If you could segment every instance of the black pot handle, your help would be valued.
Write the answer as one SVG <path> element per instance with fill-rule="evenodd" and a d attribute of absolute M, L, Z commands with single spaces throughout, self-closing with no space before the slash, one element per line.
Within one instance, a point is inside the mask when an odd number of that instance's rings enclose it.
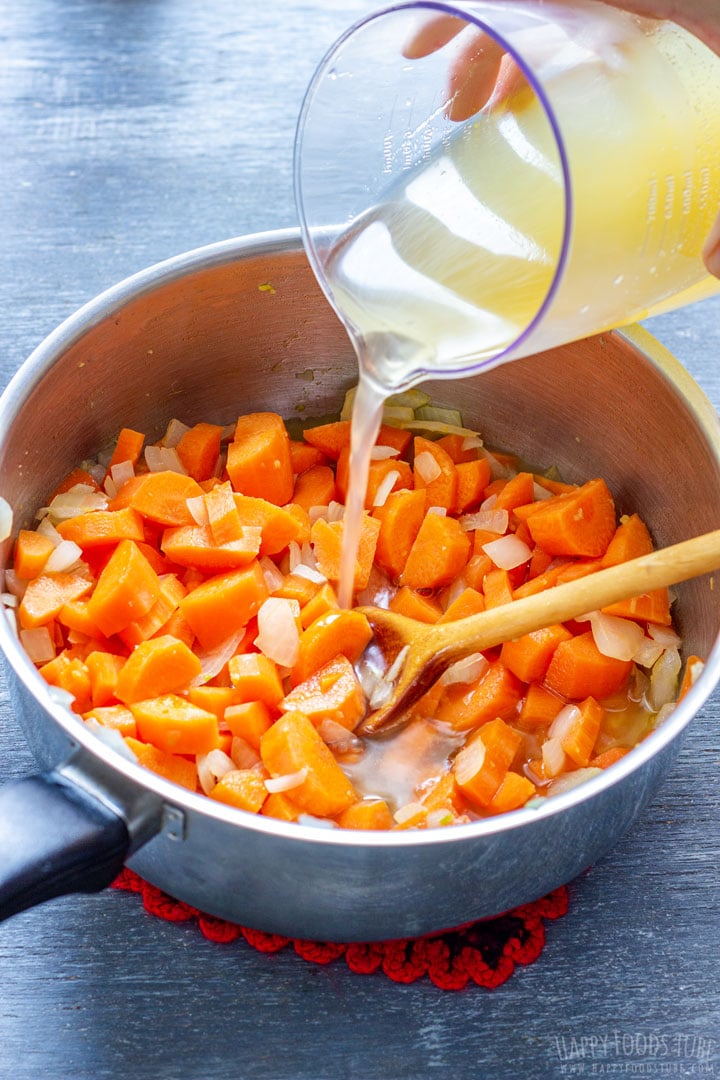
<path fill-rule="evenodd" d="M 52 771 L 0 786 L 0 920 L 57 896 L 75 892 L 97 892 L 108 886 L 121 870 L 129 845 L 129 836 L 125 821 L 91 794 L 70 782 L 58 773 Z"/>

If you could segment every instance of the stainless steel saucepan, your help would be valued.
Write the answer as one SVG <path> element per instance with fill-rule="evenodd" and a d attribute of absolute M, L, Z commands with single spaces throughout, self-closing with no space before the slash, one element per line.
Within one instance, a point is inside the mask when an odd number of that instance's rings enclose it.
<path fill-rule="evenodd" d="M 682 732 L 718 682 L 720 606 L 707 578 L 679 585 L 674 612 L 686 651 L 707 658 L 706 669 L 693 689 L 664 724 L 611 770 L 541 806 L 487 821 L 426 831 L 367 833 L 300 826 L 235 810 L 173 785 L 117 754 L 54 700 L 3 619 L 0 634 L 15 707 L 40 768 L 38 776 L 0 787 L 0 916 L 65 892 L 98 890 L 110 883 L 124 861 L 152 883 L 206 912 L 258 928 L 300 937 L 349 941 L 416 935 L 498 913 L 565 883 L 608 851 L 645 806 L 676 756 Z M 169 420 L 230 422 L 244 411 L 273 409 L 288 417 L 320 417 L 335 413 L 357 373 L 349 340 L 315 283 L 296 231 L 244 237 L 181 255 L 128 279 L 89 303 L 49 336 L 25 363 L 0 399 L 0 493 L 14 508 L 16 528 L 31 525 L 35 510 L 77 461 L 96 454 L 125 425 L 159 437 Z M 682 367 L 643 331 L 608 334 L 493 370 L 471 380 L 428 386 L 435 400 L 461 410 L 467 425 L 480 429 L 489 445 L 513 450 L 542 468 L 555 464 L 570 481 L 602 474 L 609 482 L 620 510 L 638 510 L 663 546 L 720 527 L 720 433 L 713 409 Z"/>

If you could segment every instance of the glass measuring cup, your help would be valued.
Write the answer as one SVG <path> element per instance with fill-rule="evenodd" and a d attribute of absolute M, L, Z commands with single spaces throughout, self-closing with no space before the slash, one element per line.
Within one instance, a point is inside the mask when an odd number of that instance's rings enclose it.
<path fill-rule="evenodd" d="M 330 49 L 314 76 L 301 111 L 295 149 L 296 195 L 306 249 L 316 276 L 356 342 L 362 374 L 386 391 L 408 388 L 428 377 L 456 377 L 655 314 L 717 292 L 720 284 L 705 271 L 700 250 L 720 204 L 720 58 L 674 24 L 645 21 L 591 0 L 549 3 L 461 1 L 453 3 L 419 2 L 394 5 L 357 23 Z"/>

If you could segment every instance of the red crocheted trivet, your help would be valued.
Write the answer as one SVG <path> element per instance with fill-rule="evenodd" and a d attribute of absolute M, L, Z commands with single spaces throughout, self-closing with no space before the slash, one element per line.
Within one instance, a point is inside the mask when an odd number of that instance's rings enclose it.
<path fill-rule="evenodd" d="M 292 945 L 297 955 L 307 961 L 324 965 L 341 957 L 354 973 L 369 974 L 380 971 L 395 982 L 410 983 L 424 976 L 442 990 L 461 990 L 470 982 L 491 989 L 503 984 L 512 974 L 517 964 L 528 964 L 537 959 L 545 943 L 544 920 L 558 918 L 566 913 L 568 904 L 567 888 L 563 887 L 538 900 L 498 917 L 473 923 L 459 929 L 419 938 L 369 943 L 338 944 L 305 941 L 251 929 L 204 914 L 186 903 L 175 900 L 125 867 L 113 887 L 141 894 L 146 912 L 174 923 L 195 920 L 203 935 L 214 942 L 230 943 L 242 936 L 249 945 L 261 952 L 274 953 Z"/>

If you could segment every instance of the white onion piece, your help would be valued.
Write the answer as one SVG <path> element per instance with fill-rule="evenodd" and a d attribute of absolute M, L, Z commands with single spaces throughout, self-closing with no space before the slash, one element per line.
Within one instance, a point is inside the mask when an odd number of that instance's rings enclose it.
<path fill-rule="evenodd" d="M 35 628 L 20 630 L 20 640 L 29 657 L 33 663 L 42 664 L 54 659 L 56 654 L 54 642 L 47 627 L 43 626 Z"/>
<path fill-rule="evenodd" d="M 318 569 L 312 546 L 309 541 L 303 543 L 300 548 L 301 554 L 301 563 L 307 567 L 316 570 Z"/>
<path fill-rule="evenodd" d="M 520 566 L 531 558 L 532 552 L 526 543 L 514 534 L 508 534 L 498 539 L 482 545 L 482 549 L 499 569 L 510 570 Z"/>
<path fill-rule="evenodd" d="M 596 646 L 601 653 L 608 657 L 623 661 L 630 661 L 644 640 L 644 633 L 641 627 L 631 620 L 597 612 L 592 615 L 590 620 L 593 637 Z"/>
<path fill-rule="evenodd" d="M 81 466 L 95 481 L 98 485 L 102 484 L 106 471 L 106 467 L 98 462 L 83 462 Z"/>
<path fill-rule="evenodd" d="M 201 685 L 217 675 L 235 653 L 245 633 L 245 629 L 241 628 L 232 634 L 214 649 L 203 653 L 197 653 L 201 666 L 201 674 L 191 681 L 191 685 Z"/>
<path fill-rule="evenodd" d="M 337 754 L 345 754 L 351 752 L 359 752 L 363 750 L 363 741 L 341 724 L 329 718 L 324 718 L 318 726 L 318 732 L 325 743 Z"/>
<path fill-rule="evenodd" d="M 18 577 L 14 570 L 10 569 L 6 569 L 4 574 L 5 580 L 5 589 L 18 599 L 22 599 L 28 583 Z"/>
<path fill-rule="evenodd" d="M 345 505 L 335 500 L 332 500 L 328 507 L 328 521 L 332 523 L 344 520 L 345 510 Z"/>
<path fill-rule="evenodd" d="M 118 490 L 114 480 L 109 474 L 105 478 L 102 486 L 105 493 L 109 499 L 113 499 L 116 497 Z"/>
<path fill-rule="evenodd" d="M 551 723 L 548 733 L 548 737 L 558 739 L 561 741 L 566 738 L 581 715 L 581 712 L 578 706 L 570 704 L 563 707 Z"/>
<path fill-rule="evenodd" d="M 232 758 L 219 749 L 215 749 L 206 754 L 197 755 L 196 760 L 199 782 L 205 794 L 209 794 L 215 786 L 218 780 L 222 778 L 225 774 L 235 769 Z"/>
<path fill-rule="evenodd" d="M 207 504 L 203 495 L 199 495 L 191 497 L 186 500 L 187 507 L 193 519 L 198 526 L 204 526 L 208 524 L 209 520 L 207 508 Z"/>
<path fill-rule="evenodd" d="M 94 735 L 103 743 L 116 752 L 128 760 L 134 762 L 138 761 L 137 757 L 127 744 L 119 731 L 97 721 L 93 716 L 84 721 L 86 727 L 93 731 Z"/>
<path fill-rule="evenodd" d="M 397 824 L 402 824 L 419 814 L 425 815 L 427 812 L 425 807 L 420 802 L 410 802 L 399 808 L 394 812 L 393 817 Z"/>
<path fill-rule="evenodd" d="M 395 659 L 390 667 L 384 675 L 384 679 L 391 683 L 397 678 L 401 671 L 407 655 L 409 651 L 409 645 L 405 645 L 398 653 Z"/>
<path fill-rule="evenodd" d="M 44 518 L 38 526 L 36 531 L 40 534 L 48 537 L 56 548 L 61 543 L 63 538 L 59 532 L 58 532 L 52 524 L 49 518 Z"/>
<path fill-rule="evenodd" d="M 260 763 L 261 759 L 255 749 L 246 740 L 239 736 L 234 736 L 231 741 L 230 756 L 236 769 L 243 770 L 247 770 L 251 769 Z"/>
<path fill-rule="evenodd" d="M 378 486 L 373 501 L 373 506 L 384 506 L 395 484 L 401 476 L 398 470 L 390 470 L 382 480 Z M 428 457 L 432 456 L 428 453 Z"/>
<path fill-rule="evenodd" d="M 548 488 L 544 487 L 536 482 L 533 482 L 533 501 L 543 501 L 552 497 L 553 493 Z"/>
<path fill-rule="evenodd" d="M 429 484 L 442 475 L 442 470 L 432 453 L 428 451 L 423 451 L 414 458 L 414 467 L 423 483 Z"/>
<path fill-rule="evenodd" d="M 566 763 L 566 756 L 559 737 L 547 738 L 543 745 L 542 750 L 543 770 L 546 777 L 553 778 L 558 775 L 564 770 Z"/>
<path fill-rule="evenodd" d="M 589 767 L 575 770 L 554 780 L 549 786 L 546 791 L 547 796 L 556 796 L 573 789 L 583 783 L 601 774 L 604 770 L 597 768 Z"/>
<path fill-rule="evenodd" d="M 12 533 L 13 521 L 13 514 L 11 506 L 4 498 L 0 497 L 0 542 L 4 541 L 10 537 Z"/>
<path fill-rule="evenodd" d="M 276 597 L 270 597 L 263 602 L 258 611 L 258 634 L 254 643 L 267 658 L 284 667 L 292 667 L 297 661 L 300 637 L 297 623 L 300 613 L 299 603 L 294 600 Z"/>
<path fill-rule="evenodd" d="M 47 688 L 48 695 L 53 702 L 71 711 L 75 698 L 72 693 L 60 687 L 50 685 Z"/>
<path fill-rule="evenodd" d="M 59 494 L 53 498 L 46 509 L 50 517 L 55 521 L 66 520 L 84 513 L 106 509 L 108 502 L 107 496 L 102 492 L 96 492 L 85 485 L 82 486 L 84 490 L 78 492 L 79 484 L 73 490 Z"/>
<path fill-rule="evenodd" d="M 509 520 L 509 514 L 507 510 L 481 510 L 474 513 L 463 515 L 458 519 L 462 529 L 466 531 L 472 531 L 479 529 L 496 533 L 501 536 L 507 531 Z"/>
<path fill-rule="evenodd" d="M 336 828 L 338 827 L 335 822 L 330 819 L 316 817 L 312 815 L 303 813 L 298 816 L 297 823 L 301 825 L 308 826 L 330 829 Z"/>
<path fill-rule="evenodd" d="M 632 657 L 634 663 L 644 668 L 648 669 L 652 667 L 659 658 L 664 650 L 664 646 L 648 637 L 643 636 L 643 640 L 638 647 Z"/>
<path fill-rule="evenodd" d="M 432 828 L 448 825 L 453 822 L 453 812 L 448 808 L 439 808 L 428 813 L 426 820 L 427 827 Z"/>
<path fill-rule="evenodd" d="M 10 607 L 4 607 L 3 609 L 6 622 L 14 636 L 18 637 L 18 626 L 17 617 L 14 609 Z"/>
<path fill-rule="evenodd" d="M 385 460 L 397 457 L 401 451 L 397 448 L 392 446 L 382 445 L 375 445 L 371 451 L 371 460 Z"/>
<path fill-rule="evenodd" d="M 135 476 L 134 464 L 130 461 L 124 461 L 111 466 L 110 471 L 110 475 L 118 491 L 127 482 Z"/>
<path fill-rule="evenodd" d="M 665 647 L 674 648 L 679 648 L 681 642 L 681 638 L 672 628 L 649 623 L 648 626 L 648 632 L 651 638 Z"/>
<path fill-rule="evenodd" d="M 175 418 L 172 418 L 169 423 L 164 436 L 161 441 L 164 447 L 175 448 L 181 439 L 190 429 L 187 425 Z"/>
<path fill-rule="evenodd" d="M 188 475 L 175 448 L 171 447 L 152 445 L 146 446 L 144 454 L 148 469 L 152 472 L 172 471 L 184 475 Z"/>
<path fill-rule="evenodd" d="M 369 679 L 367 686 L 361 681 L 361 685 L 368 698 L 369 709 L 372 711 L 379 709 L 391 699 L 393 687 L 391 683 L 382 678 L 375 678 L 371 687 Z"/>
<path fill-rule="evenodd" d="M 461 451 L 466 452 L 475 449 L 480 449 L 483 445 L 483 439 L 478 435 L 473 435 L 471 436 L 467 436 L 462 440 L 461 447 Z"/>
<path fill-rule="evenodd" d="M 273 560 L 267 556 L 261 556 L 259 560 L 259 564 L 262 570 L 266 585 L 270 594 L 282 587 L 284 583 L 285 578 Z"/>
<path fill-rule="evenodd" d="M 296 577 L 300 577 L 318 584 L 324 584 L 328 578 L 317 569 L 309 566 L 304 563 L 299 563 L 295 568 L 293 573 Z"/>
<path fill-rule="evenodd" d="M 311 524 L 313 524 L 319 519 L 328 521 L 329 505 L 318 504 L 311 506 L 308 510 L 308 516 Z"/>
<path fill-rule="evenodd" d="M 447 516 L 447 508 L 440 506 L 432 506 L 427 509 L 427 514 L 434 514 L 443 517 Z"/>
<path fill-rule="evenodd" d="M 288 548 L 288 555 L 289 569 L 290 573 L 293 573 L 295 569 L 302 561 L 302 557 L 300 545 L 295 541 L 290 541 Z"/>
<path fill-rule="evenodd" d="M 493 455 L 487 451 L 484 451 L 483 455 L 489 462 L 491 469 L 491 475 L 492 479 L 507 479 L 512 477 L 514 471 L 509 467 L 502 463 Z"/>
<path fill-rule="evenodd" d="M 456 662 L 448 667 L 440 678 L 443 685 L 450 685 L 456 683 L 473 683 L 482 676 L 489 666 L 489 663 L 482 653 L 476 652 Z"/>
<path fill-rule="evenodd" d="M 308 768 L 304 767 L 294 773 L 281 775 L 273 778 L 268 778 L 264 781 L 267 791 L 272 794 L 288 791 L 298 787 L 306 780 L 308 773 Z"/>
<path fill-rule="evenodd" d="M 0 600 L 6 608 L 17 608 L 19 601 L 17 596 L 10 592 L 3 592 L 0 596 Z"/>
<path fill-rule="evenodd" d="M 43 568 L 43 572 L 52 573 L 66 571 L 82 557 L 82 549 L 75 542 L 68 540 L 63 540 L 54 549 L 50 554 Z"/>
<path fill-rule="evenodd" d="M 497 493 L 493 493 L 481 502 L 479 509 L 482 510 L 491 510 L 495 508 L 498 500 L 498 496 Z"/>
<path fill-rule="evenodd" d="M 648 696 L 650 705 L 653 711 L 657 711 L 664 705 L 676 700 L 677 693 L 677 687 L 681 664 L 681 660 L 678 650 L 670 648 L 665 651 L 652 668 Z"/>

